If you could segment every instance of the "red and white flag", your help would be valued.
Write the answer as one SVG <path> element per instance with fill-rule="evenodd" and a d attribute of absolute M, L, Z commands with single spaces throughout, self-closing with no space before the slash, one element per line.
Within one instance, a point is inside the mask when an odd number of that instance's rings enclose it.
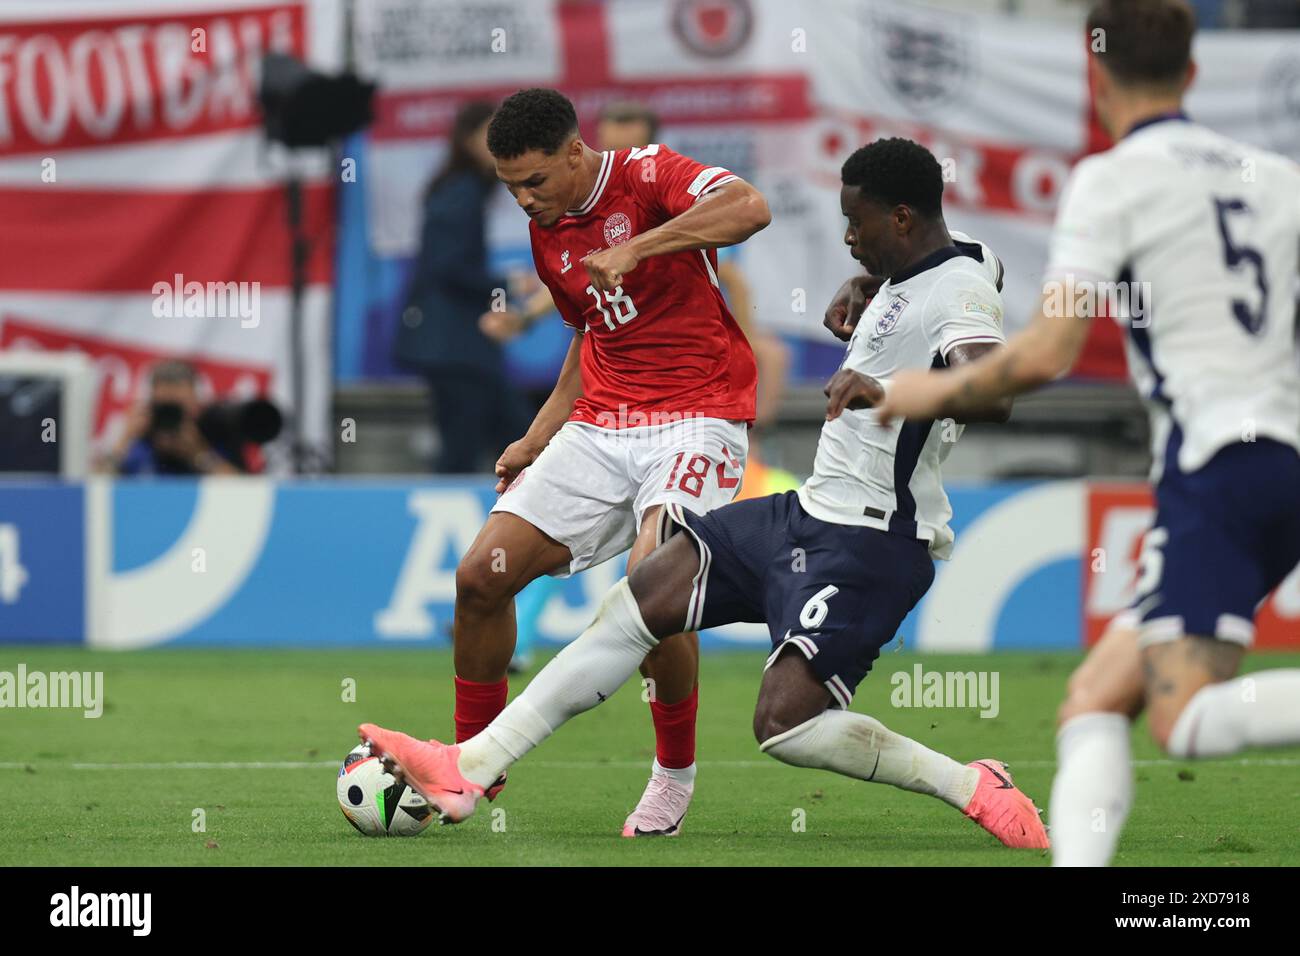
<path fill-rule="evenodd" d="M 290 301 L 291 248 L 284 180 L 290 163 L 303 175 L 305 232 L 310 238 L 304 306 L 303 437 L 320 448 L 327 448 L 330 366 L 328 327 L 335 213 L 330 160 L 321 152 L 291 157 L 265 142 L 256 96 L 262 55 L 271 50 L 291 53 L 325 69 L 336 68 L 343 22 L 337 0 L 165 0 L 60 0 L 51 3 L 19 0 L 0 9 L 0 349 L 77 350 L 91 356 L 99 374 L 95 432 L 99 444 L 112 441 L 130 404 L 144 395 L 149 367 L 161 358 L 186 357 L 198 367 L 203 388 L 211 397 L 265 395 L 292 413 Z"/>

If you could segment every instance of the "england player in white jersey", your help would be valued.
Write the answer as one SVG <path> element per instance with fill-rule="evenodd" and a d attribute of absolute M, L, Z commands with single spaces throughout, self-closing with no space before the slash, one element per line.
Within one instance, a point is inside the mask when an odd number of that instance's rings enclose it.
<path fill-rule="evenodd" d="M 830 419 L 823 428 L 811 477 L 798 492 L 804 510 L 823 521 L 901 531 L 925 541 L 936 558 L 950 558 L 953 536 L 946 523 L 952 514 L 939 469 L 965 426 L 954 421 L 896 423 L 882 428 L 869 421 L 863 410 Z M 950 231 L 951 243 L 883 281 L 849 338 L 849 345 L 842 368 L 885 384 L 899 369 L 943 366 L 951 356 L 958 362 L 981 355 L 985 346 L 1002 344 L 1001 264 L 988 247 L 959 232 Z M 840 383 L 852 384 L 856 379 L 840 376 Z"/>
<path fill-rule="evenodd" d="M 942 172 L 933 155 L 914 142 L 890 138 L 861 148 L 843 164 L 841 204 L 848 221 L 845 241 L 870 274 L 887 277 L 852 331 L 844 363 L 827 386 L 828 406 L 812 478 L 797 491 L 741 501 L 698 515 L 669 504 L 658 523 L 659 547 L 608 593 L 593 624 L 547 666 L 483 732 L 455 747 L 363 724 L 360 730 L 450 822 L 466 818 L 497 776 L 573 716 L 596 706 L 621 686 L 660 639 L 678 632 L 744 621 L 767 623 L 773 646 L 762 680 L 752 728 L 762 751 L 787 764 L 828 770 L 939 797 L 1010 846 L 1046 848 L 1047 835 L 1031 800 L 1015 787 L 1001 762 L 987 759 L 964 765 L 847 708 L 860 681 L 934 579 L 933 557 L 946 557 L 952 547 L 949 504 L 941 483 L 940 462 L 962 428 L 955 420 L 877 425 L 870 410 L 901 370 L 965 364 L 1003 345 L 999 264 L 985 246 L 948 233 L 941 211 Z M 1002 400 L 967 412 L 961 420 L 1006 420 L 1011 403 Z"/>
<path fill-rule="evenodd" d="M 1259 603 L 1300 563 L 1300 358 L 1297 354 L 1297 265 L 1300 261 L 1300 166 L 1282 157 L 1227 139 L 1195 123 L 1182 112 L 1182 98 L 1196 71 L 1190 56 L 1194 17 L 1183 0 L 1108 0 L 1093 8 L 1088 27 L 1106 35 L 1106 50 L 1091 57 L 1099 117 L 1116 141 L 1114 148 L 1078 163 L 1065 189 L 1053 235 L 1041 316 L 996 355 L 947 375 L 900 375 L 880 409 L 881 418 L 926 417 L 936 408 L 974 407 L 1042 385 L 1070 368 L 1082 347 L 1089 318 L 1104 306 L 1127 328 L 1130 371 L 1151 412 L 1156 518 L 1144 541 L 1136 603 L 1117 618 L 1072 678 L 1059 716 L 1058 763 L 1050 813 L 1056 865 L 1103 865 L 1111 859 L 1132 799 L 1129 721 L 1145 708 L 1154 740 L 1175 757 L 1224 756 L 1248 747 L 1300 743 L 1300 669 L 1274 669 L 1233 680 L 1252 637 Z"/>

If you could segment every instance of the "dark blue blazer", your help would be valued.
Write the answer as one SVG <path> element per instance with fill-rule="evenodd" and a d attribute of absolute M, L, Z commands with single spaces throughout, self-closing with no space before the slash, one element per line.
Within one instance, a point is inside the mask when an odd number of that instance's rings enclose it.
<path fill-rule="evenodd" d="M 494 289 L 506 289 L 506 278 L 488 273 L 484 210 L 489 193 L 497 185 L 467 171 L 445 180 L 426 199 L 419 252 L 415 260 L 394 344 L 394 359 L 400 364 L 415 371 L 429 372 L 454 365 L 500 375 L 503 365 L 501 348 L 478 329 L 479 317 L 491 307 Z"/>

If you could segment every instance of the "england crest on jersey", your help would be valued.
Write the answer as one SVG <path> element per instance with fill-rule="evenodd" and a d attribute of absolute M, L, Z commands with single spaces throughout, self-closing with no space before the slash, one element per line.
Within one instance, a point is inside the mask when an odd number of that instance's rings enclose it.
<path fill-rule="evenodd" d="M 896 327 L 902 312 L 909 302 L 905 297 L 900 295 L 893 298 L 883 314 L 878 317 L 875 328 L 876 336 L 888 335 Z"/>

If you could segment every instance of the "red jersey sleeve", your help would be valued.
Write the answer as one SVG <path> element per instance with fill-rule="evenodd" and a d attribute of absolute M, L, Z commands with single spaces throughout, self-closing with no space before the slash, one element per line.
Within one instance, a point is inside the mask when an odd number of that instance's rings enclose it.
<path fill-rule="evenodd" d="M 705 165 L 659 144 L 630 149 L 622 161 L 628 167 L 625 181 L 639 200 L 666 220 L 678 216 L 709 191 L 739 178 L 724 167 Z"/>

